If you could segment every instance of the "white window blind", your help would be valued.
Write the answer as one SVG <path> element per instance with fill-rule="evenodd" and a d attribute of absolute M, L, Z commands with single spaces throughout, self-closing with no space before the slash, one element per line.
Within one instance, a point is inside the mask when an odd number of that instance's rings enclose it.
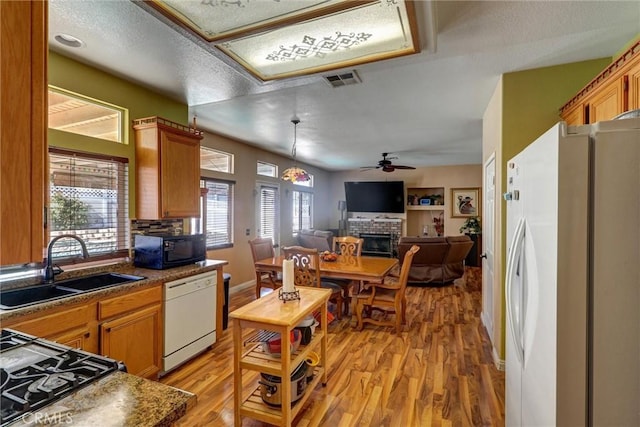
<path fill-rule="evenodd" d="M 102 156 L 51 149 L 49 155 L 50 185 L 49 229 L 51 239 L 63 234 L 73 234 L 85 241 L 90 257 L 113 257 L 126 255 L 129 247 L 128 180 L 128 160 L 120 158 L 107 158 Z M 82 254 L 80 244 L 75 239 L 61 239 L 53 246 L 52 259 L 72 258 Z"/>
<path fill-rule="evenodd" d="M 277 196 L 278 188 L 266 186 L 260 186 L 260 227 L 258 235 L 262 238 L 271 238 L 273 242 L 277 242 L 276 236 L 277 218 Z"/>
<path fill-rule="evenodd" d="M 233 221 L 233 195 L 234 183 L 229 181 L 215 180 L 206 178 L 202 180 L 201 185 L 208 190 L 206 196 L 206 216 L 204 222 L 204 228 L 206 235 L 207 248 L 210 248 L 223 245 L 228 245 L 233 243 L 232 227 Z"/>
<path fill-rule="evenodd" d="M 309 229 L 313 228 L 312 214 L 313 202 L 313 194 L 308 192 L 293 191 L 293 232 L 295 233 L 303 229 Z"/>

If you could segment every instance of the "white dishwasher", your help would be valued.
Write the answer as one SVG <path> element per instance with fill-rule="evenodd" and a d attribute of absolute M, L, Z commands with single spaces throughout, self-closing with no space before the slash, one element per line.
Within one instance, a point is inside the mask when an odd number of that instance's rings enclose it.
<path fill-rule="evenodd" d="M 164 290 L 165 311 L 164 316 L 164 336 L 163 371 L 167 372 L 201 352 L 216 342 L 216 315 L 217 271 L 212 271 L 165 283 Z"/>

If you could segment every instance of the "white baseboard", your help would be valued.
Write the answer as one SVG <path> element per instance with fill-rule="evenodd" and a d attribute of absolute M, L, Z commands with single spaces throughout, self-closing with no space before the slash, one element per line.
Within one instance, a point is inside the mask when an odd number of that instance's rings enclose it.
<path fill-rule="evenodd" d="M 494 364 L 499 371 L 504 371 L 505 367 L 505 361 L 500 358 L 494 345 L 493 344 L 493 340 L 491 335 L 488 331 L 493 328 L 486 326 L 491 324 L 487 319 L 486 314 L 483 310 L 481 313 L 481 322 L 487 334 L 492 345 L 492 356 Z"/>
<path fill-rule="evenodd" d="M 255 279 L 234 286 L 229 288 L 229 294 L 232 295 L 239 292 L 251 287 L 255 288 L 255 283 L 256 283 Z"/>

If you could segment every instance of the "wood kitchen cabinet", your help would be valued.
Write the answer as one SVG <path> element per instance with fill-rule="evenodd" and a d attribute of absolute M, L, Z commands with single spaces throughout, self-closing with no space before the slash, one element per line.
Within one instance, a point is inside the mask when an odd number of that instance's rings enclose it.
<path fill-rule="evenodd" d="M 2 238 L 0 242 L 0 265 L 11 265 L 20 263 L 39 262 L 43 260 L 46 185 L 47 73 L 48 32 L 47 27 L 47 2 L 0 1 L 0 37 L 2 48 L 0 59 L 0 156 L 2 164 L 0 171 L 0 223 L 2 227 Z"/>
<path fill-rule="evenodd" d="M 161 327 L 162 308 L 160 303 L 149 307 L 101 324 L 100 331 L 102 354 L 116 360 L 123 361 L 127 368 L 127 372 L 136 375 L 149 378 L 156 377 L 161 368 L 161 349 L 160 336 L 157 332 Z"/>
<path fill-rule="evenodd" d="M 162 290 L 160 285 L 154 287 L 112 298 L 98 301 L 98 313 L 101 354 L 122 362 L 126 365 L 128 373 L 149 378 L 155 378 L 161 369 L 162 355 Z"/>
<path fill-rule="evenodd" d="M 152 219 L 198 217 L 200 213 L 200 141 L 203 137 L 200 131 L 157 117 L 151 117 L 134 120 L 136 151 L 136 218 L 141 219 Z"/>
<path fill-rule="evenodd" d="M 589 124 L 605 120 L 610 120 L 623 112 L 640 108 L 640 40 L 618 58 L 590 82 L 560 109 L 561 118 L 570 125 L 576 125 Z"/>
<path fill-rule="evenodd" d="M 78 305 L 70 308 L 64 307 L 41 315 L 35 318 L 15 323 L 10 322 L 3 322 L 2 326 L 32 335 L 44 338 L 79 349 L 95 353 L 98 352 L 98 341 L 95 326 L 95 303 Z"/>
<path fill-rule="evenodd" d="M 628 73 L 628 94 L 629 110 L 640 109 L 640 59 L 630 69 Z"/>
<path fill-rule="evenodd" d="M 600 121 L 609 120 L 626 110 L 625 99 L 625 84 L 626 78 L 620 77 L 597 89 L 594 94 L 587 99 L 589 123 L 594 123 Z"/>

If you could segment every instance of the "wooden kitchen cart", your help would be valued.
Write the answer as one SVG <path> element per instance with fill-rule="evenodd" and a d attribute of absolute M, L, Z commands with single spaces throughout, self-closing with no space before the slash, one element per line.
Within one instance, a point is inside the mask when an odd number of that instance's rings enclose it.
<path fill-rule="evenodd" d="M 332 291 L 327 289 L 299 287 L 300 299 L 284 302 L 278 298 L 278 291 L 273 292 L 240 308 L 228 315 L 233 322 L 234 354 L 234 418 L 235 426 L 242 426 L 242 415 L 275 425 L 291 426 L 293 420 L 304 404 L 319 381 L 326 385 L 327 379 L 327 317 L 328 301 Z M 291 352 L 290 346 L 282 345 L 282 358 L 276 358 L 264 352 L 260 343 L 253 342 L 245 347 L 243 343 L 243 328 L 251 328 L 257 331 L 264 330 L 277 332 L 287 341 L 291 331 L 307 316 L 317 310 L 321 313 L 321 328 L 316 330 L 310 343 L 299 347 L 296 352 Z M 244 392 L 242 375 L 243 369 L 251 370 L 281 377 L 280 392 L 282 408 L 268 406 L 262 400 L 259 384 L 248 393 Z M 310 352 L 320 344 L 320 361 L 312 381 L 308 384 L 303 397 L 291 408 L 291 374 L 307 357 Z"/>

